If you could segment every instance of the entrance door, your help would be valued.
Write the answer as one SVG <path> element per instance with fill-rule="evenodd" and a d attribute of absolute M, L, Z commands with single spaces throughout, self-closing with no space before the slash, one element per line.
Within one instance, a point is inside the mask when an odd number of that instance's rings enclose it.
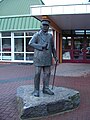
<path fill-rule="evenodd" d="M 84 55 L 84 52 L 83 54 L 82 50 L 84 47 L 84 37 L 82 36 L 77 36 L 73 37 L 73 47 L 72 52 L 73 50 L 72 55 L 72 60 L 76 62 L 82 62 L 84 58 L 83 59 Z"/>
<path fill-rule="evenodd" d="M 84 46 L 82 50 L 83 55 L 84 59 L 83 57 L 84 62 L 90 62 L 90 36 L 86 36 L 86 40 L 84 42 Z"/>

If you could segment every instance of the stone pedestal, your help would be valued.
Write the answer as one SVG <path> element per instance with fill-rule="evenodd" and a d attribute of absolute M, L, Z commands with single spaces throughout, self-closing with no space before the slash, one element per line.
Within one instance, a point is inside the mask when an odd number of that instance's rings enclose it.
<path fill-rule="evenodd" d="M 32 85 L 28 85 L 24 86 L 20 86 L 17 90 L 17 99 L 19 114 L 21 120 L 29 120 L 40 117 L 51 115 L 53 114 L 60 113 L 71 110 L 77 108 L 80 103 L 80 95 L 78 91 L 72 89 L 61 87 L 54 87 L 53 91 L 55 94 L 56 95 L 51 95 L 43 94 L 42 91 L 40 91 L 40 97 L 35 97 L 31 95 L 33 94 L 31 94 L 33 91 L 34 86 Z M 42 90 L 42 85 L 41 87 L 40 85 L 41 88 L 39 89 Z"/>

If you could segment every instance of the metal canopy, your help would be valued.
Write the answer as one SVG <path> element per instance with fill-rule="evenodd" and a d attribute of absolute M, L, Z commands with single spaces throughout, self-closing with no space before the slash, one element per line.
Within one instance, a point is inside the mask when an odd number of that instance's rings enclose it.
<path fill-rule="evenodd" d="M 34 17 L 26 16 L 25 17 L 23 16 L 19 17 L 15 17 L 7 18 L 8 17 L 4 18 L 1 18 L 0 21 L 0 31 L 10 31 L 25 30 L 39 30 L 40 28 L 40 21 L 36 20 Z"/>

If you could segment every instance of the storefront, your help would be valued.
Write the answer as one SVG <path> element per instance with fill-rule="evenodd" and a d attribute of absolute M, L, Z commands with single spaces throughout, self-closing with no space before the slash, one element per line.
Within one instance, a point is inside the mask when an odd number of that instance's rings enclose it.
<path fill-rule="evenodd" d="M 32 36 L 35 32 L 36 31 L 28 31 L 26 32 L 4 32 L 0 33 L 0 61 L 8 61 L 6 62 L 10 61 L 8 62 L 12 61 L 15 62 L 19 62 L 23 61 L 23 62 L 25 61 L 26 62 L 28 61 L 32 63 L 33 61 L 33 55 L 34 51 L 33 48 L 29 47 L 28 49 L 28 43 Z"/>
<path fill-rule="evenodd" d="M 43 0 L 38 0 L 34 1 L 28 0 L 27 1 L 23 0 L 18 1 L 18 5 L 16 1 L 9 0 L 7 3 L 7 0 L 2 0 L 0 3 L 0 53 L 0 61 L 20 62 L 33 62 L 33 52 L 34 54 L 33 48 L 28 48 L 28 43 L 34 33 L 40 29 L 40 20 L 41 20 L 43 16 L 49 19 L 51 23 L 50 24 L 51 32 L 53 32 L 55 47 L 57 51 L 57 55 L 60 63 L 65 62 L 71 62 L 86 63 L 90 63 L 90 3 L 84 4 L 61 5 L 55 5 L 45 6 L 42 1 Z M 33 5 L 35 6 L 30 6 Z"/>
<path fill-rule="evenodd" d="M 41 1 L 43 0 L 18 0 L 12 1 L 14 0 L 8 0 L 8 3 L 7 0 L 0 0 L 0 62 L 25 62 L 32 63 L 33 61 L 33 56 L 34 52 L 33 48 L 29 47 L 28 48 L 28 43 L 31 38 L 36 31 L 40 30 L 40 21 L 35 18 L 30 16 L 30 5 L 41 5 L 45 4 Z"/>
<path fill-rule="evenodd" d="M 1 32 L 0 35 L 0 61 L 5 62 L 22 62 L 33 63 L 33 61 L 34 49 L 30 46 L 28 44 L 34 33 L 38 32 L 36 31 L 19 31 L 15 32 Z M 52 31 L 50 30 L 48 31 L 52 33 Z"/>
<path fill-rule="evenodd" d="M 31 17 L 32 15 L 39 19 L 42 19 L 42 17 L 46 17 L 47 18 L 51 21 L 51 25 L 52 27 L 56 32 L 56 46 L 57 52 L 59 59 L 60 63 L 65 62 L 74 63 L 90 63 L 90 19 L 90 3 L 87 3 L 83 4 L 72 4 L 62 5 L 58 5 L 38 6 L 31 6 Z M 44 10 L 47 9 L 47 11 Z M 34 11 L 38 10 L 37 11 L 37 12 Z"/>
<path fill-rule="evenodd" d="M 75 30 L 69 31 L 71 30 L 66 30 L 62 32 L 63 34 L 62 41 L 63 41 L 62 45 L 63 55 L 63 62 L 73 62 L 90 63 L 90 30 Z"/>

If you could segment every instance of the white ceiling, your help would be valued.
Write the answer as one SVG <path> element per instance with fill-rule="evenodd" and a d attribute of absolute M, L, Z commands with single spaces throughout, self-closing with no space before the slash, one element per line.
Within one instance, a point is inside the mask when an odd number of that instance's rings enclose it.
<path fill-rule="evenodd" d="M 90 29 L 90 14 L 76 14 L 68 15 L 70 14 L 66 15 L 49 15 L 49 16 L 62 30 L 69 29 L 67 30 L 72 29 Z"/>

